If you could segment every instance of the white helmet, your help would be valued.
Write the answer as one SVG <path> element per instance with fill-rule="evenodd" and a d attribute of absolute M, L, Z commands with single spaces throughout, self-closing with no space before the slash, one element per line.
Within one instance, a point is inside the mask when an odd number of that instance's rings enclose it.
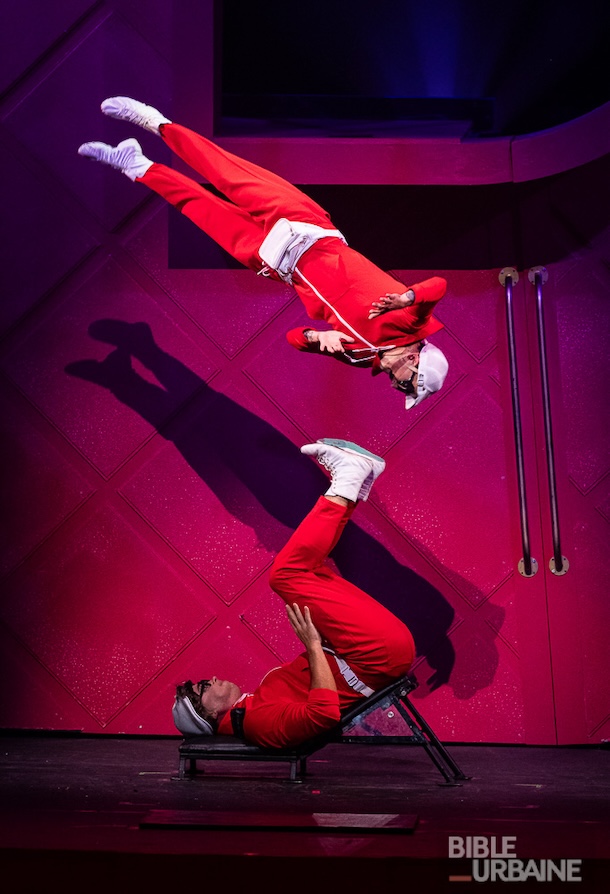
<path fill-rule="evenodd" d="M 426 342 L 420 351 L 417 380 L 417 395 L 411 394 L 406 395 L 405 406 L 407 410 L 419 404 L 431 394 L 440 390 L 444 383 L 448 369 L 448 362 L 442 351 L 433 345 Z"/>
<path fill-rule="evenodd" d="M 186 736 L 195 735 L 214 735 L 215 731 L 211 723 L 198 714 L 187 696 L 176 696 L 172 711 L 174 723 L 179 732 Z"/>

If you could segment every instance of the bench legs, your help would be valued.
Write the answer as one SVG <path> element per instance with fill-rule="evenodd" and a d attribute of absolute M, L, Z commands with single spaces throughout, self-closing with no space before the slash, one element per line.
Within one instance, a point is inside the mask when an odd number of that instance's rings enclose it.
<path fill-rule="evenodd" d="M 219 760 L 219 755 L 209 755 L 203 752 L 195 756 L 179 753 L 179 764 L 177 780 L 194 779 L 198 774 L 204 772 L 203 768 L 198 770 L 197 761 Z M 289 781 L 293 783 L 303 783 L 307 773 L 306 761 L 307 755 L 292 754 L 281 758 L 270 758 L 275 762 L 282 761 L 290 764 Z M 236 755 L 233 759 L 248 762 L 255 760 L 269 760 L 269 758 L 262 757 L 255 755 Z M 224 755 L 221 759 L 228 759 Z"/>
<path fill-rule="evenodd" d="M 466 776 L 438 738 L 432 729 L 412 703 L 406 694 L 396 700 L 397 708 L 411 730 L 415 739 L 422 745 L 430 758 L 444 778 L 447 785 L 457 785 L 463 781 L 467 781 L 470 777 Z"/>

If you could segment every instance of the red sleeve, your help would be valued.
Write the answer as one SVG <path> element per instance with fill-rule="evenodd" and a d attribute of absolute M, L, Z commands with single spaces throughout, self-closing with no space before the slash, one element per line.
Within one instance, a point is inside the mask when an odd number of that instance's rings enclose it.
<path fill-rule="evenodd" d="M 445 294 L 447 286 L 447 281 L 441 277 L 433 277 L 420 283 L 415 284 L 409 287 L 415 294 L 415 300 L 413 304 L 398 312 L 405 315 L 405 319 L 408 319 L 412 323 L 414 317 L 419 327 L 423 327 L 432 316 L 436 305 Z"/>
<path fill-rule="evenodd" d="M 289 701 L 248 707 L 244 721 L 244 734 L 249 741 L 265 747 L 283 747 L 299 744 L 336 725 L 340 721 L 339 698 L 337 691 L 325 689 L 311 689 L 308 695 L 307 701 Z"/>
<path fill-rule="evenodd" d="M 316 342 L 309 342 L 305 337 L 304 332 L 312 327 L 304 326 L 306 327 L 300 327 L 290 330 L 286 335 L 289 344 L 298 350 L 302 351 L 319 352 L 319 344 Z"/>
<path fill-rule="evenodd" d="M 288 342 L 298 350 L 311 353 L 315 353 L 329 357 L 340 362 L 350 364 L 350 361 L 347 355 L 341 352 L 336 352 L 332 354 L 326 353 L 320 350 L 319 342 L 309 342 L 303 334 L 305 330 L 313 327 L 300 327 L 289 331 L 286 335 Z M 363 363 L 362 366 L 370 366 L 370 363 Z M 319 332 L 325 330 L 315 330 Z"/>

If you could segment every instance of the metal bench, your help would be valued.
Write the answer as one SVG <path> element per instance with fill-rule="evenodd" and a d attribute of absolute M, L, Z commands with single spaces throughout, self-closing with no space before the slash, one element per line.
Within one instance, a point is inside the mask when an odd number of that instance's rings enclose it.
<path fill-rule="evenodd" d="M 414 677 L 407 675 L 357 703 L 343 714 L 340 724 L 328 731 L 297 746 L 286 748 L 266 748 L 251 744 L 239 736 L 218 735 L 208 736 L 192 736 L 184 739 L 179 746 L 179 779 L 193 779 L 198 773 L 197 763 L 207 761 L 239 761 L 286 762 L 290 764 L 290 782 L 302 783 L 306 774 L 306 761 L 311 754 L 332 743 L 390 745 L 405 744 L 422 746 L 443 777 L 443 785 L 457 785 L 470 778 L 463 773 L 431 728 L 411 702 L 409 694 L 419 685 Z M 378 733 L 371 735 L 352 735 L 354 728 L 376 709 L 395 707 L 409 728 L 411 734 L 397 736 Z"/>

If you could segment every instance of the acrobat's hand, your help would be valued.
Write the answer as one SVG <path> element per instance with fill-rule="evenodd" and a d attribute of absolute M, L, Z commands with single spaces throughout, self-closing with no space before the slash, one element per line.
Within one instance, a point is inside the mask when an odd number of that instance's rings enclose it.
<path fill-rule="evenodd" d="M 410 289 L 401 294 L 395 293 L 387 293 L 377 301 L 372 303 L 372 307 L 369 311 L 368 318 L 370 319 L 392 310 L 401 309 L 409 306 L 413 304 L 415 300 L 415 293 Z"/>
<path fill-rule="evenodd" d="M 321 643 L 321 638 L 319 632 L 312 622 L 309 609 L 306 605 L 301 612 L 301 608 L 295 602 L 292 606 L 288 604 L 286 606 L 288 617 L 292 627 L 298 637 L 308 650 L 314 645 Z"/>
<path fill-rule="evenodd" d="M 344 342 L 354 342 L 354 338 L 342 332 L 333 330 L 326 331 L 318 331 L 318 341 L 321 352 L 336 353 L 345 353 Z"/>

